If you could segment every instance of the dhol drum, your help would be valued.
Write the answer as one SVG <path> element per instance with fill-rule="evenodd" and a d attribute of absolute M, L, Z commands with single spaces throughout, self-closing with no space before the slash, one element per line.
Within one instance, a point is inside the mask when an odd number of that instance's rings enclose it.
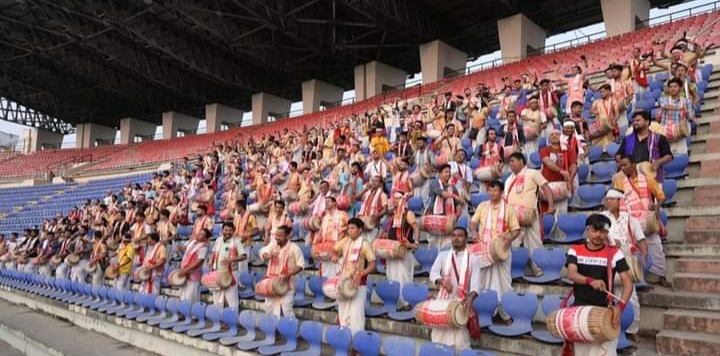
<path fill-rule="evenodd" d="M 337 300 L 338 299 L 350 299 L 354 298 L 358 291 L 358 288 L 353 283 L 352 279 L 347 277 L 343 278 L 339 276 L 335 276 L 337 277 L 330 278 L 324 282 L 322 289 L 325 296 L 331 299 Z"/>
<path fill-rule="evenodd" d="M 283 197 L 286 202 L 293 202 L 298 200 L 298 192 L 293 190 L 285 190 L 283 193 Z"/>
<path fill-rule="evenodd" d="M 50 260 L 51 265 L 57 266 L 63 263 L 63 258 L 59 255 L 54 255 Z"/>
<path fill-rule="evenodd" d="M 230 209 L 223 209 L 221 213 L 220 212 L 220 217 L 222 221 L 227 221 L 232 219 L 231 213 Z"/>
<path fill-rule="evenodd" d="M 68 265 L 73 266 L 79 263 L 80 259 L 80 255 L 75 253 L 71 253 L 65 258 L 64 262 Z"/>
<path fill-rule="evenodd" d="M 655 234 L 660 232 L 659 224 L 659 220 L 657 215 L 655 211 L 648 211 L 645 216 L 638 219 L 644 232 L 646 236 Z"/>
<path fill-rule="evenodd" d="M 377 257 L 385 259 L 399 259 L 404 258 L 407 252 L 407 248 L 401 243 L 395 240 L 387 239 L 376 239 L 373 243 L 372 247 L 377 256 Z"/>
<path fill-rule="evenodd" d="M 373 230 L 377 225 L 377 220 L 371 216 L 363 216 L 359 217 L 363 222 L 365 226 L 365 230 L 368 231 Z"/>
<path fill-rule="evenodd" d="M 248 206 L 248 211 L 252 214 L 259 215 L 263 215 L 268 213 L 269 209 L 269 205 L 267 204 L 257 203 L 253 203 Z"/>
<path fill-rule="evenodd" d="M 486 182 L 495 179 L 500 176 L 500 173 L 497 166 L 487 166 L 485 167 L 479 167 L 474 170 L 473 174 L 475 179 L 479 181 Z"/>
<path fill-rule="evenodd" d="M 138 267 L 133 274 L 133 279 L 137 281 L 146 281 L 150 279 L 151 275 L 151 271 L 145 267 Z"/>
<path fill-rule="evenodd" d="M 496 238 L 489 243 L 481 242 L 469 245 L 469 252 L 479 257 L 480 263 L 480 267 L 482 268 L 490 266 L 495 263 L 501 262 L 507 260 L 509 257 L 509 249 L 505 245 L 502 239 Z"/>
<path fill-rule="evenodd" d="M 469 318 L 468 312 L 461 302 L 454 300 L 430 300 L 420 303 L 416 306 L 415 319 L 422 324 L 426 326 L 440 328 L 461 328 L 467 325 Z"/>
<path fill-rule="evenodd" d="M 627 252 L 621 249 L 624 257 L 629 267 L 629 272 L 632 279 L 633 283 L 645 283 L 644 276 L 644 270 L 642 264 L 640 260 L 641 256 L 637 256 Z"/>
<path fill-rule="evenodd" d="M 523 125 L 524 136 L 526 140 L 535 140 L 538 136 L 538 127 L 534 124 L 527 124 Z"/>
<path fill-rule="evenodd" d="M 566 182 L 548 182 L 548 187 L 549 187 L 554 201 L 562 201 L 568 199 L 571 195 Z M 547 197 L 545 195 L 542 190 L 540 196 L 543 201 L 547 201 Z"/>
<path fill-rule="evenodd" d="M 212 290 L 225 289 L 231 286 L 233 281 L 233 277 L 230 273 L 219 271 L 215 271 L 204 274 L 201 279 L 201 284 L 207 288 Z"/>
<path fill-rule="evenodd" d="M 116 278 L 118 274 L 118 267 L 115 265 L 110 265 L 105 271 L 105 277 L 112 280 Z"/>
<path fill-rule="evenodd" d="M 450 235 L 452 232 L 455 225 L 455 216 L 433 215 L 426 215 L 421 217 L 419 222 L 421 230 L 422 230 L 434 235 Z"/>
<path fill-rule="evenodd" d="M 329 242 L 324 242 L 313 244 L 311 252 L 312 257 L 316 260 L 325 261 L 330 260 L 334 254 L 334 250 L 335 242 L 333 241 L 327 241 Z"/>
<path fill-rule="evenodd" d="M 84 268 L 84 271 L 89 274 L 91 274 L 95 273 L 98 267 L 98 263 L 87 263 Z"/>
<path fill-rule="evenodd" d="M 287 280 L 281 277 L 266 277 L 256 284 L 255 289 L 255 293 L 262 296 L 267 297 L 275 298 L 284 296 L 290 290 L 289 284 Z"/>
<path fill-rule="evenodd" d="M 446 154 L 442 154 L 438 156 L 436 156 L 435 161 L 435 167 L 438 168 L 444 165 L 449 163 L 449 156 Z"/>
<path fill-rule="evenodd" d="M 112 238 L 109 238 L 106 243 L 108 250 L 113 251 L 117 250 L 118 246 L 119 247 L 117 242 Z"/>
<path fill-rule="evenodd" d="M 180 269 L 175 269 L 168 274 L 168 282 L 171 286 L 175 287 L 179 287 L 183 286 L 186 282 L 188 277 L 184 276 L 180 276 Z"/>
<path fill-rule="evenodd" d="M 48 261 L 43 257 L 39 256 L 34 258 L 31 260 L 32 265 L 36 266 L 40 266 L 45 264 Z"/>
<path fill-rule="evenodd" d="M 302 220 L 302 225 L 304 229 L 310 231 L 314 232 L 319 230 L 321 225 L 321 222 L 319 218 L 315 216 L 310 216 L 312 217 L 307 217 Z"/>
<path fill-rule="evenodd" d="M 425 180 L 425 179 L 420 172 L 416 171 L 417 172 L 412 173 L 409 178 L 413 187 L 418 188 L 422 186 Z"/>
<path fill-rule="evenodd" d="M 344 194 L 337 197 L 336 205 L 337 209 L 339 209 L 345 211 L 349 210 L 352 206 L 352 203 L 350 198 L 348 194 Z"/>
<path fill-rule="evenodd" d="M 510 207 L 515 210 L 519 221 L 519 224 L 523 227 L 528 227 L 532 226 L 536 219 L 537 209 L 533 207 L 534 208 L 530 208 L 520 205 L 514 205 Z"/>
<path fill-rule="evenodd" d="M 555 336 L 571 342 L 584 343 L 600 343 L 615 339 L 619 336 L 620 329 L 614 327 L 612 322 L 613 318 L 614 309 L 594 306 L 573 306 L 575 307 L 562 308 L 552 312 L 547 316 L 546 323 L 549 332 Z"/>
<path fill-rule="evenodd" d="M 687 138 L 688 134 L 688 123 L 685 121 L 680 121 L 677 123 L 660 126 L 661 128 L 658 133 L 666 136 L 667 140 L 671 143 L 683 139 Z"/>
<path fill-rule="evenodd" d="M 592 139 L 598 138 L 606 135 L 612 128 L 608 122 L 604 119 L 597 119 L 591 123 L 588 128 L 590 137 Z"/>
<path fill-rule="evenodd" d="M 432 129 L 426 131 L 426 136 L 431 139 L 436 139 L 441 136 L 442 132 L 443 131 Z"/>
<path fill-rule="evenodd" d="M 307 213 L 308 207 L 307 203 L 302 201 L 297 201 L 292 203 L 291 203 L 288 208 L 291 214 L 295 216 L 299 216 L 304 215 Z"/>
<path fill-rule="evenodd" d="M 2 262 L 3 263 L 8 261 L 10 257 L 10 253 L 5 253 L 1 255 L 0 256 L 0 262 Z"/>

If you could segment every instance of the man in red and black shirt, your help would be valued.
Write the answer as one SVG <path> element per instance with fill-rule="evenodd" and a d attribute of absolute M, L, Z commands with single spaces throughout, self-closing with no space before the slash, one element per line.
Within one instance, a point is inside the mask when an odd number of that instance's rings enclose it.
<path fill-rule="evenodd" d="M 613 306 L 615 310 L 612 323 L 614 327 L 619 327 L 620 317 L 625 307 L 625 301 L 629 300 L 633 288 L 628 265 L 620 250 L 608 245 L 608 235 L 611 222 L 606 216 L 599 214 L 593 214 L 586 219 L 586 233 L 587 239 L 584 245 L 575 245 L 567 251 L 567 262 L 568 278 L 574 282 L 573 292 L 575 300 L 574 305 L 579 306 L 587 305 L 600 307 Z M 611 356 L 616 355 L 616 347 L 619 340 L 615 339 L 601 344 L 590 344 L 576 343 L 574 347 L 576 356 L 606 355 Z M 615 273 L 619 273 L 623 287 L 622 300 L 610 297 Z M 608 277 L 609 270 L 612 275 Z M 610 261 L 610 268 L 607 267 Z"/>

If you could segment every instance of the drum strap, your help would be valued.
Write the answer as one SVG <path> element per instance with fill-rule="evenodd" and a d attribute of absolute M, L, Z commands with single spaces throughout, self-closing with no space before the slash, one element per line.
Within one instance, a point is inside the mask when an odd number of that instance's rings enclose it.
<path fill-rule="evenodd" d="M 628 233 L 629 233 L 632 245 L 631 249 L 633 247 L 637 248 L 637 241 L 634 233 L 631 226 L 630 222 L 631 216 L 628 216 L 628 221 L 627 225 Z"/>

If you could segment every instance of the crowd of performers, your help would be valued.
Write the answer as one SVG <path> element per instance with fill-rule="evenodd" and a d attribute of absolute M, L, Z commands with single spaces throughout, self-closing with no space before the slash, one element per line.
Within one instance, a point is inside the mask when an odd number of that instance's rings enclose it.
<path fill-rule="evenodd" d="M 613 325 L 626 305 L 634 309 L 635 320 L 626 333 L 636 339 L 640 310 L 633 283 L 649 263 L 658 283 L 665 285 L 665 260 L 661 240 L 664 228 L 657 217 L 665 197 L 661 187 L 664 166 L 675 153 L 687 153 L 685 137 L 689 134 L 699 98 L 695 84 L 697 65 L 705 50 L 683 37 L 666 54 L 658 43 L 647 54 L 636 48 L 626 64 L 611 64 L 605 72 L 608 79 L 595 89 L 601 94 L 590 106 L 591 121 L 582 116 L 589 84 L 586 75 L 587 59 L 583 56 L 567 77 L 558 67 L 555 75 L 539 80 L 534 74 L 511 80 L 495 94 L 482 83 L 461 93 L 443 93 L 427 101 L 396 102 L 350 118 L 212 145 L 210 152 L 187 158 L 142 184 L 129 184 L 21 233 L 1 238 L 0 247 L 2 267 L 100 285 L 110 278 L 117 289 L 128 289 L 132 280 L 141 281 L 140 292 L 158 294 L 164 278 L 180 292 L 180 300 L 199 301 L 201 284 L 209 288 L 216 306 L 239 308 L 238 288 L 251 287 L 264 297 L 265 312 L 293 317 L 294 277 L 308 267 L 297 239 L 310 248 L 320 276 L 325 277 L 324 294 L 337 300 L 338 323 L 356 332 L 365 328 L 366 278 L 375 272 L 378 259 L 384 260 L 386 278 L 403 284 L 414 282 L 415 260 L 412 251 L 424 243 L 441 251 L 428 274 L 435 291 L 434 298 L 417 306 L 418 320 L 432 327 L 432 340 L 462 349 L 470 348 L 471 330 L 446 317 L 448 308 L 462 308 L 471 315 L 473 300 L 482 289 L 494 289 L 498 294 L 497 324 L 512 321 L 499 303 L 504 293 L 513 290 L 508 249 L 524 245 L 531 253 L 543 245 L 542 215 L 564 213 L 577 197 L 577 166 L 588 163 L 589 146 L 621 143 L 616 158 L 619 169 L 604 200 L 604 210 L 587 218 L 585 244 L 573 245 L 567 253 L 567 276 L 573 283 L 574 307 L 594 306 L 613 315 Z M 647 73 L 653 63 L 670 71 L 653 118 L 648 111 L 625 112 L 648 88 Z M 248 270 L 253 244 L 263 244 L 256 256 L 268 264 L 264 279 L 251 286 L 242 286 L 238 274 Z M 616 338 L 599 342 L 575 342 L 575 355 L 613 355 Z M 526 165 L 532 153 L 540 153 L 542 169 L 531 169 Z M 470 196 L 484 191 L 490 199 L 472 207 Z M 544 272 L 531 261 L 526 268 L 526 276 L 541 276 Z M 501 126 L 488 126 L 490 114 L 496 104 Z M 189 229 L 189 239 L 178 236 L 178 227 Z M 568 96 L 565 107 L 560 106 L 562 95 Z M 408 308 L 401 297 L 399 308 Z M 455 226 L 464 219 L 466 226 Z"/>

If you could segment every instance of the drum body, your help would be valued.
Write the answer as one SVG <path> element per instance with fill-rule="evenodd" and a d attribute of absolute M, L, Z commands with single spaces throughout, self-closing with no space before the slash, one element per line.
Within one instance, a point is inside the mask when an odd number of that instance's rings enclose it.
<path fill-rule="evenodd" d="M 298 192 L 293 190 L 287 190 L 283 192 L 283 197 L 286 202 L 293 202 L 298 200 Z"/>
<path fill-rule="evenodd" d="M 572 307 L 559 309 L 547 315 L 546 324 L 549 332 L 555 336 L 571 342 L 586 343 L 600 343 L 612 340 L 618 337 L 620 329 L 612 327 L 613 310 L 609 308 L 598 307 L 594 306 L 576 306 Z"/>
<path fill-rule="evenodd" d="M 183 286 L 186 282 L 187 280 L 187 276 L 180 276 L 180 271 L 181 270 L 177 269 L 172 271 L 168 274 L 168 283 L 174 287 L 179 287 Z"/>
<path fill-rule="evenodd" d="M 351 278 L 343 278 L 339 276 L 336 276 L 325 281 L 322 288 L 323 294 L 327 297 L 331 299 L 350 299 L 354 298 L 358 291 L 357 287 L 353 285 Z"/>
<path fill-rule="evenodd" d="M 443 133 L 439 130 L 432 129 L 426 131 L 426 136 L 431 139 L 437 139 Z"/>
<path fill-rule="evenodd" d="M 320 219 L 319 218 L 315 216 L 310 216 L 312 217 L 307 217 L 302 220 L 302 224 L 303 228 L 309 231 L 313 231 L 314 232 L 319 230 L 321 225 Z"/>
<path fill-rule="evenodd" d="M 231 274 L 226 272 L 214 271 L 204 274 L 201 279 L 201 284 L 209 289 L 225 289 L 232 285 L 233 278 Z"/>
<path fill-rule="evenodd" d="M 349 210 L 352 206 L 351 200 L 349 196 L 350 195 L 344 194 L 337 197 L 336 207 L 341 210 L 345 211 Z"/>
<path fill-rule="evenodd" d="M 479 167 L 474 170 L 473 174 L 475 179 L 479 181 L 486 182 L 495 179 L 500 175 L 497 169 L 497 166 L 487 166 L 485 167 Z"/>
<path fill-rule="evenodd" d="M 334 254 L 334 250 L 335 242 L 333 241 L 324 242 L 313 244 L 311 252 L 312 257 L 317 260 L 324 261 L 330 260 Z"/>
<path fill-rule="evenodd" d="M 372 230 L 376 227 L 377 223 L 376 219 L 371 216 L 362 216 L 360 217 L 359 217 L 363 222 L 367 231 Z"/>
<path fill-rule="evenodd" d="M 655 211 L 649 211 L 644 218 L 638 219 L 641 225 L 646 236 L 655 234 L 659 232 L 659 220 Z"/>
<path fill-rule="evenodd" d="M 372 247 L 377 257 L 385 259 L 399 259 L 404 258 L 407 252 L 407 248 L 399 242 L 395 240 L 387 239 L 376 239 L 373 243 Z"/>
<path fill-rule="evenodd" d="M 37 266 L 44 265 L 47 261 L 43 258 L 39 256 L 34 258 L 31 261 L 32 265 Z"/>
<path fill-rule="evenodd" d="M 71 253 L 73 254 L 69 254 L 65 259 L 64 262 L 69 265 L 72 266 L 76 265 L 80 260 L 80 255 L 75 253 Z"/>
<path fill-rule="evenodd" d="M 531 227 L 535 221 L 537 212 L 536 213 L 536 208 L 528 208 L 524 206 L 520 205 L 514 205 L 510 207 L 515 210 L 518 217 L 519 222 L 520 226 L 525 227 Z"/>
<path fill-rule="evenodd" d="M 145 267 L 138 267 L 133 274 L 133 278 L 137 281 L 145 281 L 149 280 L 151 275 L 150 270 L 149 270 Z"/>
<path fill-rule="evenodd" d="M 307 203 L 306 203 L 302 201 L 298 201 L 291 203 L 288 208 L 291 214 L 295 216 L 299 216 L 303 215 L 307 213 L 308 207 Z"/>
<path fill-rule="evenodd" d="M 98 267 L 98 263 L 89 263 L 85 265 L 84 270 L 86 273 L 91 274 L 95 273 Z"/>
<path fill-rule="evenodd" d="M 469 317 L 468 311 L 464 307 L 461 302 L 454 300 L 430 300 L 420 303 L 416 306 L 415 319 L 425 326 L 441 328 L 461 328 L 467 325 Z"/>
<path fill-rule="evenodd" d="M 421 230 L 422 230 L 435 235 L 448 235 L 452 234 L 453 229 L 455 225 L 455 216 L 435 215 L 425 215 L 420 218 L 420 226 Z"/>
<path fill-rule="evenodd" d="M 538 129 L 537 125 L 533 124 L 526 124 L 524 125 L 523 126 L 524 136 L 526 140 L 535 140 L 538 136 Z"/>
<path fill-rule="evenodd" d="M 559 182 L 548 182 L 548 188 L 549 186 L 554 201 L 562 201 L 570 198 L 570 191 L 568 190 L 567 183 L 563 181 L 564 182 Z M 547 198 L 542 191 L 540 195 L 543 201 L 547 201 Z"/>
<path fill-rule="evenodd" d="M 266 297 L 275 298 L 284 296 L 289 290 L 289 285 L 286 280 L 280 277 L 267 277 L 262 280 L 256 284 L 255 289 L 255 293 L 262 296 Z"/>
<path fill-rule="evenodd" d="M 111 280 L 116 278 L 118 273 L 118 267 L 114 265 L 110 265 L 105 271 L 105 276 L 107 279 L 111 279 Z"/>
<path fill-rule="evenodd" d="M 510 252 L 508 248 L 506 248 L 503 239 L 498 238 L 491 241 L 489 248 L 490 252 L 493 261 L 498 262 L 506 261 L 509 257 Z"/>
<path fill-rule="evenodd" d="M 689 134 L 688 129 L 688 123 L 682 120 L 677 123 L 664 125 L 659 133 L 665 136 L 670 143 L 683 139 L 687 138 L 688 134 Z"/>
<path fill-rule="evenodd" d="M 436 157 L 435 162 L 435 167 L 438 168 L 444 165 L 449 163 L 449 158 L 447 154 L 444 153 Z"/>
<path fill-rule="evenodd" d="M 595 119 L 588 127 L 589 134 L 591 139 L 599 138 L 606 135 L 611 129 L 611 127 L 606 119 Z"/>

